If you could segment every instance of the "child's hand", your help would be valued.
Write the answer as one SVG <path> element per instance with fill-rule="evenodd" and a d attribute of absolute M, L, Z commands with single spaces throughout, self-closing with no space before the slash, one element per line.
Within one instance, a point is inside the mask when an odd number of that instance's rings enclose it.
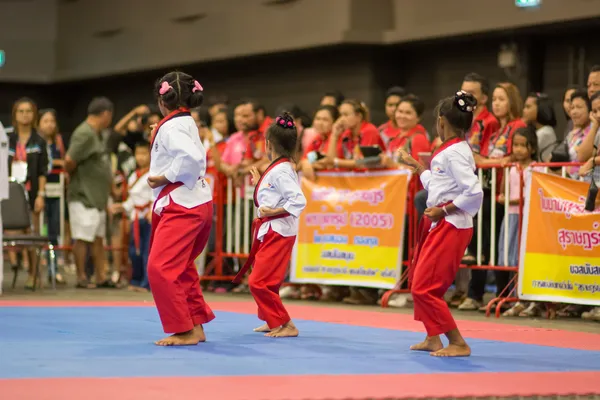
<path fill-rule="evenodd" d="M 514 161 L 512 157 L 513 156 L 510 156 L 502 158 L 500 163 L 502 167 L 505 167 L 514 162 Z"/>
<path fill-rule="evenodd" d="M 163 175 L 164 176 L 160 176 L 148 177 L 147 179 L 149 186 L 154 189 L 167 184 L 171 182 Z"/>
<path fill-rule="evenodd" d="M 274 214 L 274 209 L 267 207 L 263 206 L 258 209 L 258 210 L 260 217 L 268 217 Z"/>
<path fill-rule="evenodd" d="M 251 176 L 251 181 L 252 185 L 256 185 L 260 179 L 261 176 L 257 168 L 253 166 L 254 167 L 251 167 L 249 171 L 252 177 Z"/>
<path fill-rule="evenodd" d="M 499 194 L 497 198 L 497 202 L 500 204 L 504 205 L 505 203 L 505 195 L 503 194 Z"/>
<path fill-rule="evenodd" d="M 158 124 L 154 124 L 150 125 L 150 131 L 151 129 L 150 138 L 153 139 L 156 133 L 156 131 Z"/>
<path fill-rule="evenodd" d="M 145 216 L 146 220 L 150 223 L 152 223 L 152 217 L 153 211 L 151 210 L 153 209 L 149 210 Z"/>
<path fill-rule="evenodd" d="M 444 216 L 444 212 L 442 208 L 436 207 L 431 207 L 426 209 L 424 213 L 428 218 L 434 222 L 438 221 Z"/>

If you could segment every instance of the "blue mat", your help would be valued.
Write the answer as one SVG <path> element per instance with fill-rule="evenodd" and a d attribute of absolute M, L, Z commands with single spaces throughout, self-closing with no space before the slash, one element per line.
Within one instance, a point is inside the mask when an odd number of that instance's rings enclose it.
<path fill-rule="evenodd" d="M 507 372 L 532 372 L 600 370 L 600 352 L 567 349 L 482 340 L 469 340 L 475 356 L 462 359 L 444 359 L 434 358 L 425 353 L 409 352 L 408 347 L 424 338 L 421 333 L 297 320 L 302 335 L 295 339 L 269 339 L 251 330 L 260 323 L 255 316 L 223 312 L 217 313 L 217 319 L 205 327 L 209 341 L 198 346 L 174 348 L 163 348 L 153 345 L 153 341 L 163 336 L 156 310 L 152 308 L 132 307 L 48 308 L 0 307 L 0 378 L 85 377 L 214 376 L 333 374 L 369 374 Z"/>

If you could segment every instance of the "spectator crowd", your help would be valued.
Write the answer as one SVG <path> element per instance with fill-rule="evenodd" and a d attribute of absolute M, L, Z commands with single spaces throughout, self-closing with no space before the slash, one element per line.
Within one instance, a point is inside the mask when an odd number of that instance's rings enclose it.
<path fill-rule="evenodd" d="M 145 272 L 150 231 L 152 195 L 146 180 L 151 150 L 149 140 L 152 125 L 162 118 L 154 104 L 137 106 L 113 124 L 113 102 L 101 96 L 90 101 L 87 117 L 65 141 L 57 122 L 60 116 L 52 109 L 38 109 L 34 99 L 22 98 L 14 103 L 11 121 L 5 121 L 9 142 L 9 172 L 11 177 L 26 186 L 35 230 L 44 228 L 55 246 L 61 238 L 65 249 L 59 252 L 57 282 L 66 285 L 66 273 L 74 270 L 78 289 L 121 288 L 142 292 L 150 290 Z M 600 168 L 593 168 L 593 158 L 600 165 L 594 146 L 600 147 L 600 66 L 594 66 L 589 73 L 587 87 L 566 86 L 563 98 L 554 100 L 544 93 L 522 93 L 512 82 L 491 83 L 478 73 L 468 73 L 456 87 L 472 94 L 478 101 L 472 128 L 466 137 L 479 167 L 516 163 L 527 169 L 532 162 L 577 162 L 565 170 L 569 178 L 600 182 Z M 338 169 L 405 168 L 396 161 L 395 151 L 402 148 L 426 166 L 431 153 L 441 144 L 434 128 L 421 125 L 426 106 L 420 98 L 401 87 L 390 87 L 382 101 L 370 107 L 383 107 L 388 120 L 376 127 L 370 119 L 369 107 L 359 99 L 349 99 L 337 91 L 324 93 L 312 117 L 295 104 L 283 104 L 270 115 L 279 115 L 284 109 L 294 116 L 300 137 L 296 163 L 298 171 L 308 180 L 318 179 L 319 171 Z M 246 99 L 231 103 L 227 97 L 209 97 L 208 105 L 191 110 L 207 152 L 209 174 L 226 178 L 237 187 L 242 187 L 252 166 L 264 171 L 269 163 L 265 151 L 265 133 L 272 121 L 268 111 L 256 100 Z M 488 168 L 484 170 L 484 196 L 481 246 L 477 245 L 477 233 L 463 258 L 464 265 L 489 264 L 516 266 L 519 252 L 518 234 L 519 174 L 513 166 L 508 176 L 497 178 L 509 180 L 510 192 L 506 196 L 501 183 L 492 189 Z M 466 311 L 485 310 L 484 296 L 489 283 L 495 283 L 497 296 L 506 296 L 511 273 L 500 270 L 462 269 L 456 277 L 455 288 L 448 298 L 450 306 Z M 281 297 L 361 304 L 378 304 L 381 293 L 375 288 L 303 285 L 282 287 Z M 506 305 L 503 315 L 525 317 L 579 317 L 600 322 L 600 309 L 577 305 L 555 305 L 520 302 Z M 34 289 L 35 253 L 7 251 L 7 266 L 29 270 L 26 289 Z M 426 207 L 427 191 L 419 190 L 410 205 L 421 218 Z M 215 281 L 207 286 L 208 290 L 244 292 L 248 290 L 245 282 L 235 287 Z M 410 296 L 398 294 L 390 300 L 391 307 L 404 307 L 411 301 Z M 556 132 L 558 112 L 565 114 L 568 124 L 563 132 Z M 232 273 L 237 260 L 225 259 L 225 273 Z M 360 147 L 377 146 L 378 154 L 362 154 Z M 215 243 L 214 227 L 208 250 L 213 252 Z M 510 235 L 508 251 L 504 249 L 504 234 Z M 506 202 L 510 203 L 508 215 L 504 215 Z M 491 254 L 498 254 L 498 260 L 490 260 Z"/>

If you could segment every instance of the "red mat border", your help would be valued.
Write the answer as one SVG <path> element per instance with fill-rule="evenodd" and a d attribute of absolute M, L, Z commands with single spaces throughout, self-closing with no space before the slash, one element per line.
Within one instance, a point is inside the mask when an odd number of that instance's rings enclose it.
<path fill-rule="evenodd" d="M 466 338 L 490 340 L 506 342 L 548 346 L 562 348 L 596 351 L 600 351 L 600 334 L 562 330 L 536 328 L 518 325 L 476 321 L 457 320 L 459 327 Z M 411 315 L 396 313 L 387 313 L 372 311 L 353 310 L 333 307 L 313 306 L 286 304 L 287 309 L 294 318 L 322 322 L 337 323 L 350 325 L 418 332 L 424 332 L 422 324 L 413 320 Z M 0 300 L 0 307 L 124 307 L 153 307 L 154 303 L 150 301 L 92 301 L 88 302 L 76 301 L 28 301 Z M 214 310 L 247 314 L 256 314 L 256 305 L 250 301 L 225 301 L 209 303 Z"/>
<path fill-rule="evenodd" d="M 223 377 L 178 377 L 174 378 L 158 377 L 136 378 L 72 378 L 0 380 L 0 389 L 3 395 L 12 400 L 54 400 L 70 398 L 91 400 L 126 399 L 158 400 L 184 398 L 195 398 L 229 400 L 260 400 L 343 399 L 370 399 L 452 397 L 456 398 L 469 397 L 558 396 L 589 395 L 600 394 L 600 372 L 511 373 L 425 374 L 360 375 L 265 376 Z"/>

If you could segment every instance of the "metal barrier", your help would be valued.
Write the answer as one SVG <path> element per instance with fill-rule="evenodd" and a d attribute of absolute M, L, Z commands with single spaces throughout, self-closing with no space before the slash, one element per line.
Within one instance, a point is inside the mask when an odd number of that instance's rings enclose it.
<path fill-rule="evenodd" d="M 251 244 L 251 221 L 258 215 L 252 200 L 254 187 L 250 182 L 250 175 L 236 181 L 221 174 L 214 174 L 214 201 L 216 218 L 214 247 L 205 249 L 197 263 L 201 276 L 201 280 L 226 281 L 233 279 L 234 275 L 226 275 L 223 270 L 225 259 L 233 259 L 234 271 L 240 268 L 243 261 L 247 259 Z M 516 287 L 518 267 L 507 265 L 509 257 L 509 234 L 504 235 L 504 254 L 505 266 L 496 266 L 497 255 L 496 250 L 497 243 L 496 232 L 496 194 L 491 197 L 490 233 L 490 256 L 489 265 L 482 265 L 483 229 L 484 210 L 480 210 L 477 220 L 477 245 L 476 266 L 461 265 L 462 268 L 485 270 L 498 270 L 515 273 L 499 296 L 488 302 L 486 315 L 490 315 L 492 307 L 496 304 L 496 317 L 500 316 L 501 307 L 504 303 L 517 301 Z M 416 245 L 418 218 L 414 205 L 414 201 L 419 185 L 418 177 L 414 176 L 409 185 L 407 202 L 408 246 L 407 261 L 403 262 L 404 267 L 395 289 L 389 290 L 384 294 L 381 300 L 382 307 L 387 307 L 391 295 L 398 293 L 410 293 L 410 288 L 401 288 L 407 284 L 410 265 Z M 514 164 L 484 166 L 478 169 L 479 180 L 484 183 L 484 170 L 490 170 L 489 188 L 492 193 L 497 194 L 499 187 L 499 173 L 509 177 L 510 169 Z M 62 174 L 57 188 L 47 189 L 48 197 L 61 197 L 61 221 L 58 250 L 70 250 L 72 246 L 64 244 L 64 190 L 65 180 Z M 582 165 L 578 163 L 535 163 L 531 165 L 543 167 L 547 170 L 561 168 L 562 177 L 567 177 L 567 168 Z M 523 171 L 519 171 L 521 175 L 519 217 L 519 239 L 520 239 L 523 208 L 523 188 L 524 180 Z M 106 246 L 107 250 L 127 249 L 129 236 L 125 234 L 121 246 Z M 510 180 L 505 178 L 504 189 L 506 198 L 510 199 Z M 505 201 L 504 208 L 506 222 L 509 214 L 509 202 Z M 122 251 L 124 265 L 128 265 L 128 256 L 126 251 Z M 128 217 L 123 214 L 122 227 L 125 231 Z M 205 264 L 206 256 L 211 256 L 210 262 Z M 123 192 L 125 197 L 127 183 L 124 179 L 125 188 Z"/>
<path fill-rule="evenodd" d="M 491 193 L 490 220 L 490 256 L 489 265 L 482 265 L 483 221 L 486 217 L 483 208 L 478 212 L 477 221 L 477 246 L 476 265 L 461 265 L 460 269 L 496 270 L 515 273 L 498 296 L 489 301 L 486 308 L 486 315 L 490 316 L 492 308 L 496 305 L 495 316 L 500 318 L 502 307 L 506 302 L 515 302 L 519 300 L 516 291 L 516 283 L 518 279 L 518 266 L 509 266 L 509 236 L 506 228 L 504 238 L 504 251 L 503 258 L 505 265 L 501 266 L 496 266 L 496 247 L 498 243 L 496 236 L 496 208 L 497 200 L 496 196 L 499 192 L 498 177 L 498 170 L 501 169 L 504 176 L 509 176 L 511 167 L 518 164 L 479 166 L 478 175 L 480 181 L 484 186 L 484 170 L 490 170 L 490 183 L 489 188 Z M 560 168 L 562 177 L 567 177 L 567 168 L 581 166 L 581 163 L 532 163 L 530 167 L 543 167 L 546 173 L 550 169 Z M 410 288 L 400 289 L 403 284 L 407 283 L 408 277 L 408 270 L 402 276 L 397 289 L 389 290 L 383 295 L 381 303 L 383 307 L 387 307 L 390 297 L 397 293 L 410 293 Z M 519 168 L 521 182 L 519 193 L 519 215 L 518 242 L 520 246 L 520 240 L 523 212 L 524 171 Z M 504 179 L 504 191 L 506 199 L 504 206 L 504 224 L 508 226 L 510 189 L 510 179 Z"/>

